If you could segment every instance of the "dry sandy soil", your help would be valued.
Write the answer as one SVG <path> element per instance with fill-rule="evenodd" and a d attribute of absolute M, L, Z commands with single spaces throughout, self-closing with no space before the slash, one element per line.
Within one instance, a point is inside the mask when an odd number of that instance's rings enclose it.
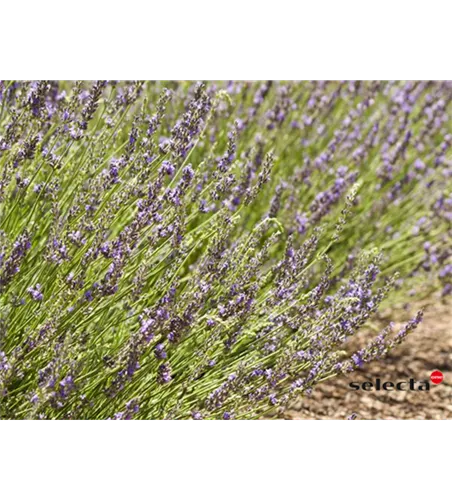
<path fill-rule="evenodd" d="M 287 412 L 286 419 L 343 419 L 355 413 L 357 419 L 452 419 L 452 302 L 426 306 L 424 319 L 420 326 L 396 349 L 384 360 L 372 363 L 349 375 L 335 378 L 320 385 L 313 391 L 312 396 L 297 403 Z M 429 380 L 433 370 L 440 370 L 444 376 L 443 382 L 437 385 L 430 383 L 430 391 L 375 391 L 354 390 L 349 387 L 350 382 L 362 383 L 368 381 L 375 383 L 377 377 L 384 381 L 400 382 L 412 378 L 416 381 Z M 365 332 L 349 344 L 351 350 L 358 345 L 363 345 L 363 337 L 370 334 Z M 405 320 L 405 313 L 393 313 L 399 320 Z"/>

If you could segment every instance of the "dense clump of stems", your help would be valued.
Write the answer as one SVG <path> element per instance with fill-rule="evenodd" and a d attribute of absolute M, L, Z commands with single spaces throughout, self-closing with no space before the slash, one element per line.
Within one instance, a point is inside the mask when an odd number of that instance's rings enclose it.
<path fill-rule="evenodd" d="M 2 81 L 0 89 L 0 418 L 115 418 L 256 418 L 268 413 L 281 414 L 293 399 L 309 394 L 318 383 L 384 356 L 421 322 L 420 312 L 395 335 L 389 325 L 376 338 L 350 357 L 343 346 L 381 308 L 434 294 L 452 294 L 452 169 L 448 152 L 452 142 L 449 114 L 452 89 L 450 83 L 416 82 L 26 82 Z"/>

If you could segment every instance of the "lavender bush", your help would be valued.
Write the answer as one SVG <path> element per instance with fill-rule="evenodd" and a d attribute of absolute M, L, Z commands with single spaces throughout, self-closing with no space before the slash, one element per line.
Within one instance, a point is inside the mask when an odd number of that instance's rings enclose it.
<path fill-rule="evenodd" d="M 251 418 L 283 412 L 291 400 L 310 393 L 316 384 L 383 356 L 420 323 L 421 312 L 395 334 L 390 324 L 372 341 L 348 358 L 343 345 L 379 308 L 434 294 L 452 294 L 452 170 L 448 150 L 452 143 L 449 116 L 452 84 L 429 82 L 99 82 L 2 81 L 0 91 L 0 418 L 90 419 L 216 419 Z"/>

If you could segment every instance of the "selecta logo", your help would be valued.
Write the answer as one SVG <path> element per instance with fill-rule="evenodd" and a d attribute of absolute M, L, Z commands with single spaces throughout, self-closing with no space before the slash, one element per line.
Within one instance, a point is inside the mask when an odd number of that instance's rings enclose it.
<path fill-rule="evenodd" d="M 442 382 L 444 377 L 443 376 L 442 372 L 441 372 L 437 370 L 431 373 L 430 379 L 433 384 L 438 384 Z"/>
<path fill-rule="evenodd" d="M 360 384 L 356 382 L 352 382 L 348 385 L 354 390 L 359 390 L 361 389 L 367 391 L 375 390 L 380 391 L 378 390 L 393 391 L 391 390 L 404 391 L 410 390 L 427 391 L 431 390 L 429 381 L 416 381 L 412 378 L 407 381 L 401 381 L 397 382 L 387 381 L 382 382 L 380 378 L 377 378 L 374 383 L 367 381 Z M 436 385 L 441 383 L 444 378 L 443 373 L 436 369 L 430 376 L 430 382 Z"/>

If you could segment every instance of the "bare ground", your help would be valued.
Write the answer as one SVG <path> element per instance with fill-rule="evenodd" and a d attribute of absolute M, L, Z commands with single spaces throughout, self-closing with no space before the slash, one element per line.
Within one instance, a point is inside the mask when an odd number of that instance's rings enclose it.
<path fill-rule="evenodd" d="M 356 372 L 327 381 L 315 388 L 311 397 L 305 398 L 294 405 L 287 413 L 286 419 L 343 419 L 355 413 L 357 419 L 452 419 L 452 304 L 448 302 L 427 306 L 423 322 L 406 340 L 403 344 L 394 350 L 386 359 L 369 364 Z M 400 382 L 412 378 L 416 381 L 429 380 L 433 370 L 440 370 L 444 376 L 443 382 L 437 385 L 430 383 L 430 391 L 375 391 L 354 390 L 349 387 L 350 382 L 357 382 L 361 385 L 365 381 L 375 382 L 377 377 L 384 381 Z M 365 332 L 350 343 L 351 350 L 364 343 L 365 338 L 370 332 Z M 404 321 L 407 316 L 399 311 L 392 315 Z"/>

